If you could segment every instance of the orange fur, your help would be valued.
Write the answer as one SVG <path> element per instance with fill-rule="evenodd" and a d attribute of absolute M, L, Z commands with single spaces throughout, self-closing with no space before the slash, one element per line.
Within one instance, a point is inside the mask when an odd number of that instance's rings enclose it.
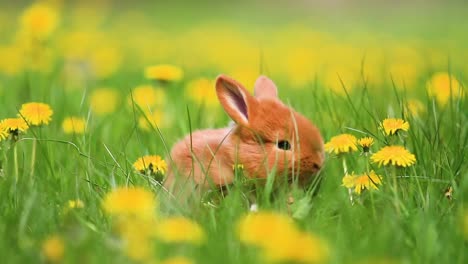
<path fill-rule="evenodd" d="M 258 78 L 255 85 L 255 96 L 250 95 L 248 91 L 238 82 L 221 74 L 216 81 L 216 89 L 219 100 L 226 112 L 236 122 L 235 126 L 221 129 L 196 131 L 174 145 L 168 160 L 169 168 L 165 185 L 175 191 L 188 191 L 181 186 L 198 186 L 200 191 L 206 190 L 210 185 L 221 186 L 232 183 L 234 177 L 233 164 L 242 164 L 248 177 L 257 178 L 266 178 L 271 170 L 276 167 L 276 171 L 279 175 L 296 176 L 300 184 L 304 184 L 314 176 L 322 167 L 324 160 L 323 140 L 318 129 L 305 117 L 283 104 L 277 96 L 277 88 L 271 80 L 264 76 Z M 277 142 L 282 140 L 290 142 L 291 150 L 278 149 Z"/>

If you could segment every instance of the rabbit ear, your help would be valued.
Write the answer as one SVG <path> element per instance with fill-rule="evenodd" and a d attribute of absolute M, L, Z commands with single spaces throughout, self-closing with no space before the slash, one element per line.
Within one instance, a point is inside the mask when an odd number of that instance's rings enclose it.
<path fill-rule="evenodd" d="M 248 92 L 241 84 L 231 78 L 224 75 L 219 75 L 216 80 L 216 90 L 218 98 L 223 107 L 228 114 L 236 123 L 244 125 L 248 125 L 249 121 L 249 114 L 252 113 L 256 99 L 251 95 Z"/>
<path fill-rule="evenodd" d="M 255 97 L 259 98 L 262 97 L 271 97 L 276 98 L 278 97 L 277 88 L 273 81 L 268 78 L 268 77 L 264 76 L 260 76 L 256 81 L 254 87 L 254 91 Z"/>

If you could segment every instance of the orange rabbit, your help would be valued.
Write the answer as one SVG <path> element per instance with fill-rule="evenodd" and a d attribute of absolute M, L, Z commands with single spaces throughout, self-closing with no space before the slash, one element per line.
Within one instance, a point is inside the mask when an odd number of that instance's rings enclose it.
<path fill-rule="evenodd" d="M 324 161 L 324 153 L 323 140 L 318 129 L 306 118 L 281 102 L 277 94 L 277 88 L 271 80 L 264 76 L 260 76 L 256 82 L 253 96 L 238 82 L 228 76 L 220 75 L 216 81 L 216 90 L 219 101 L 227 113 L 235 123 L 233 126 L 219 129 L 212 129 L 196 131 L 175 144 L 170 154 L 171 158 L 167 159 L 169 166 L 165 186 L 175 192 L 189 191 L 186 187 L 190 186 L 201 191 L 213 186 L 222 186 L 232 183 L 234 176 L 233 164 L 242 164 L 246 175 L 253 178 L 266 178 L 271 170 L 276 166 L 276 172 L 280 175 L 287 175 L 290 181 L 294 176 L 300 184 L 306 184 L 321 168 Z"/>

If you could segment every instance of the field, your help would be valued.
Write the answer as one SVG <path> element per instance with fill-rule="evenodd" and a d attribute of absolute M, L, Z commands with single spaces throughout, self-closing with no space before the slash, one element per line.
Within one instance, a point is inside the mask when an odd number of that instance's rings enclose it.
<path fill-rule="evenodd" d="M 328 5 L 326 1 L 290 4 L 241 1 L 237 4 L 216 4 L 209 1 L 166 4 L 148 1 L 133 5 L 110 1 L 49 1 L 10 3 L 2 1 L 0 5 L 0 229 L 0 254 L 3 263 L 406 263 L 467 263 L 468 224 L 467 101 L 468 64 L 466 4 L 456 0 L 441 4 L 436 1 L 396 7 L 384 2 Z M 232 164 L 236 177 L 225 197 L 216 189 L 186 201 L 174 196 L 161 185 L 167 170 L 166 159 L 173 144 L 192 131 L 228 126 L 230 119 L 220 104 L 215 91 L 215 78 L 223 73 L 239 81 L 252 93 L 257 76 L 266 75 L 276 83 L 281 100 L 311 120 L 320 130 L 325 143 L 326 161 L 314 182 L 305 188 L 280 184 L 273 168 L 265 185 L 248 178 L 241 164 Z"/>

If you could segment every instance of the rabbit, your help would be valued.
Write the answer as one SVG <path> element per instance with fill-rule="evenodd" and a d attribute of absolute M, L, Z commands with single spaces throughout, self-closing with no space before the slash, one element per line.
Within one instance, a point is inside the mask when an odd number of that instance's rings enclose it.
<path fill-rule="evenodd" d="M 211 129 L 195 131 L 174 145 L 167 160 L 168 168 L 164 186 L 174 193 L 188 192 L 187 185 L 202 192 L 214 186 L 221 187 L 232 183 L 235 177 L 233 166 L 241 163 L 245 175 L 250 178 L 266 179 L 274 166 L 278 175 L 287 175 L 289 183 L 294 175 L 298 183 L 304 185 L 314 177 L 324 164 L 324 144 L 319 129 L 305 117 L 280 101 L 276 85 L 267 76 L 259 76 L 254 85 L 254 96 L 249 93 L 244 86 L 237 81 L 225 75 L 218 75 L 215 86 L 218 99 L 225 111 L 235 123 L 230 126 L 218 129 Z"/>

